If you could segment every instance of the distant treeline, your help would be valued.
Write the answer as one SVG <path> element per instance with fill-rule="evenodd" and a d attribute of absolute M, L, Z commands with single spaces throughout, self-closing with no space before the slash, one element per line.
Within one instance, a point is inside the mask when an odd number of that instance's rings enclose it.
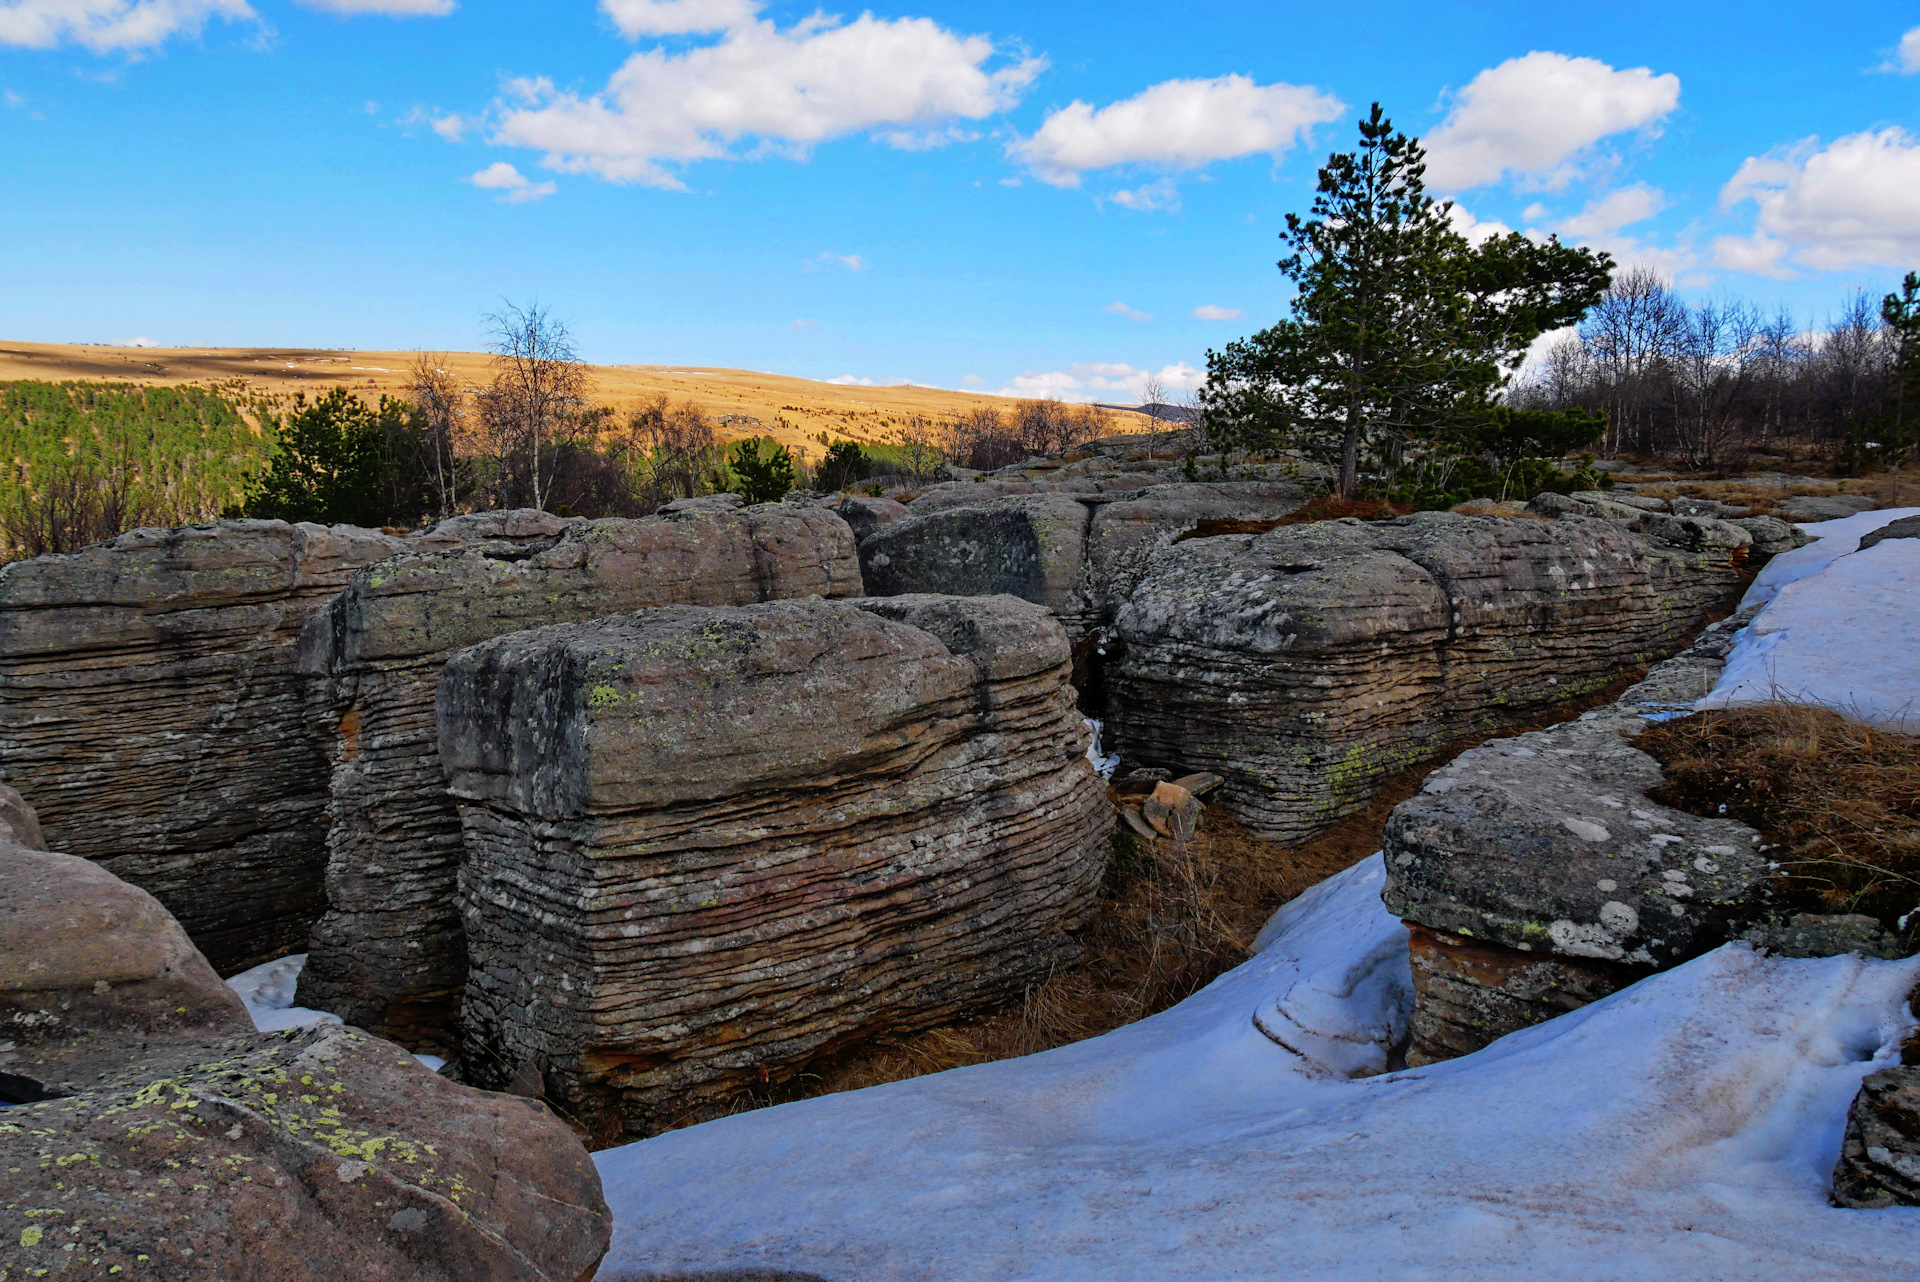
<path fill-rule="evenodd" d="M 1912 452 L 1920 405 L 1907 403 L 1920 357 L 1920 316 L 1912 277 L 1901 292 L 1879 300 L 1857 292 L 1825 326 L 1804 329 L 1785 309 L 1769 314 L 1742 300 L 1687 303 L 1651 270 L 1631 269 L 1619 273 L 1573 335 L 1557 345 L 1512 398 L 1516 405 L 1540 409 L 1583 408 L 1606 415 L 1605 453 L 1665 457 L 1698 469 L 1742 464 L 1749 453 L 1773 453 L 1824 461 L 1845 472 L 1900 464 Z"/>

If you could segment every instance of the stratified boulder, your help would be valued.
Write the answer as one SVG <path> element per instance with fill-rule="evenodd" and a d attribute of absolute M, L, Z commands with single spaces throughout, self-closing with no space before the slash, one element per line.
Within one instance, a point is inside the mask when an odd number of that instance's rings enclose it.
<path fill-rule="evenodd" d="M 1780 514 L 1791 521 L 1813 523 L 1846 518 L 1879 507 L 1877 501 L 1867 496 L 1835 493 L 1830 495 L 1802 495 L 1789 498 L 1776 506 Z"/>
<path fill-rule="evenodd" d="M 1289 516 L 1307 503 L 1309 497 L 1302 486 L 1288 481 L 1166 484 L 1113 498 L 1096 506 L 1087 542 L 1087 574 L 1090 592 L 1102 621 L 1110 621 L 1113 612 L 1132 594 L 1155 552 L 1178 539 L 1244 531 L 1250 525 L 1256 529 Z"/>
<path fill-rule="evenodd" d="M 610 1241 L 611 1220 L 592 1158 L 563 1124 L 536 1101 L 460 1087 L 430 1072 L 398 1047 L 338 1024 L 153 1046 L 76 1084 L 70 1094 L 0 1111 L 0 1169 L 6 1169 L 7 1263 L 26 1275 L 201 1277 L 229 1282 L 571 1282 L 591 1274 Z"/>
<path fill-rule="evenodd" d="M 1920 516 L 1909 516 L 1894 520 L 1883 526 L 1862 536 L 1859 541 L 1858 550 L 1864 551 L 1886 540 L 1920 538 Z M 1796 530 L 1803 542 L 1811 542 L 1810 538 Z"/>
<path fill-rule="evenodd" d="M 1866 1077 L 1850 1109 L 1841 1155 L 1834 1174 L 1832 1200 L 1835 1205 L 1861 1209 L 1879 1209 L 1894 1206 L 1920 1206 L 1920 1066 L 1907 1065 L 1885 1069 Z"/>
<path fill-rule="evenodd" d="M 1228 782 L 1210 799 L 1271 840 L 1298 840 L 1366 803 L 1378 780 L 1439 753 L 1451 740 L 1607 685 L 1624 670 L 1672 654 L 1739 585 L 1727 550 L 1685 551 L 1647 540 L 1610 521 L 1581 518 L 1541 521 L 1424 513 L 1377 524 L 1348 519 L 1282 527 L 1264 534 L 1190 539 L 1158 552 L 1114 621 L 1122 652 L 1108 671 L 1108 744 L 1130 763 L 1215 772 Z"/>
<path fill-rule="evenodd" d="M 454 656 L 439 686 L 440 744 L 466 828 L 461 886 L 471 964 L 463 1011 L 463 1076 L 483 1084 L 536 1083 L 604 1142 L 701 1116 L 745 1088 L 788 1078 L 811 1059 L 856 1040 L 932 1026 L 1011 995 L 1075 949 L 1069 935 L 1093 910 L 1113 818 L 1072 702 L 1065 633 L 1043 609 L 1011 598 L 904 597 L 848 603 L 806 600 L 736 608 L 669 608 L 506 636 Z"/>
<path fill-rule="evenodd" d="M 139 529 L 79 551 L 15 562 L 0 569 L 0 777 L 17 787 L 38 812 L 50 845 L 100 863 L 153 894 L 175 914 L 214 964 L 228 973 L 301 946 L 323 905 L 327 763 L 304 726 L 294 655 L 301 626 L 357 569 L 401 550 L 403 542 L 372 530 L 248 520 L 172 529 Z"/>
<path fill-rule="evenodd" d="M 911 514 L 905 505 L 891 499 L 861 496 L 848 496 L 831 509 L 847 521 L 857 542 L 879 529 L 908 518 Z"/>
<path fill-rule="evenodd" d="M 335 1024 L 270 1035 L 257 1033 L 247 1012 L 157 900 L 93 862 L 0 841 L 0 1105 L 0 1163 L 5 1240 L 0 1275 L 189 1276 L 264 1282 L 320 1282 L 324 1279 L 577 1279 L 596 1264 L 610 1239 L 610 1220 L 594 1166 L 574 1135 L 537 1103 L 453 1086 L 395 1046 Z"/>
<path fill-rule="evenodd" d="M 577 525 L 544 545 L 479 544 L 446 552 L 396 557 L 359 574 L 302 639 L 302 665 L 319 681 L 315 716 L 330 739 L 332 759 L 327 912 L 314 929 L 297 1000 L 420 1050 L 444 1051 L 465 978 L 465 952 L 454 891 L 460 856 L 460 820 L 445 790 L 434 725 L 433 700 L 443 663 L 455 650 L 492 637 L 559 621 L 595 618 L 653 605 L 746 603 L 812 594 L 834 597 L 860 594 L 860 577 L 850 529 L 839 517 L 823 509 L 763 504 L 739 510 L 695 510 L 637 520 L 602 520 Z"/>

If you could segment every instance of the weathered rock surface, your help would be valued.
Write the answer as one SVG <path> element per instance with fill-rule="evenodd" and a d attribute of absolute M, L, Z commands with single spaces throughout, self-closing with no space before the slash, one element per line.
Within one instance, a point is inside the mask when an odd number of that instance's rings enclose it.
<path fill-rule="evenodd" d="M 1714 625 L 1683 653 L 1656 667 L 1618 702 L 1547 730 L 1489 742 L 1430 775 L 1421 793 L 1395 809 L 1385 828 L 1386 904 L 1414 927 L 1416 1004 L 1411 1062 L 1452 1057 L 1737 938 L 1785 956 L 1820 956 L 1852 951 L 1891 956 L 1896 949 L 1870 918 L 1789 913 L 1778 906 L 1759 832 L 1730 819 L 1688 815 L 1648 799 L 1663 778 L 1659 764 L 1628 741 L 1652 720 L 1685 714 L 1713 686 L 1747 613 Z"/>
<path fill-rule="evenodd" d="M 178 924 L 153 897 L 91 861 L 0 841 L 0 1105 L 0 1172 L 0 1276 L 145 1275 L 287 1282 L 297 1279 L 576 1279 L 604 1254 L 611 1228 L 596 1170 L 573 1134 L 536 1103 L 458 1087 L 426 1071 L 401 1049 L 338 1025 L 261 1035 L 235 993 L 215 975 Z"/>
<path fill-rule="evenodd" d="M 1789 498 L 1777 505 L 1777 510 L 1790 521 L 1811 523 L 1850 517 L 1879 506 L 1876 500 L 1866 496 L 1842 494 L 1826 495 L 1802 495 Z"/>
<path fill-rule="evenodd" d="M 1208 803 L 1225 808 L 1263 836 L 1299 840 L 1365 803 L 1377 780 L 1437 753 L 1458 736 L 1605 686 L 1624 669 L 1671 654 L 1736 589 L 1739 579 L 1726 549 L 1687 552 L 1637 536 L 1614 522 L 1579 518 L 1545 521 L 1425 513 L 1380 523 L 1343 520 L 1282 527 L 1261 535 L 1190 539 L 1155 553 L 1142 580 L 1114 618 L 1121 651 L 1108 670 L 1108 743 L 1130 763 L 1212 771 L 1228 782 Z"/>
<path fill-rule="evenodd" d="M 1028 487 L 1036 493 L 974 498 L 991 483 L 957 483 L 940 493 L 930 491 L 907 506 L 911 517 L 861 539 L 860 552 L 867 591 L 876 597 L 918 592 L 964 595 L 1013 594 L 1055 610 L 1075 642 L 1092 636 L 1133 589 L 1154 551 L 1212 522 L 1278 520 L 1305 505 L 1308 496 L 1299 485 L 1288 481 L 1155 484 L 1149 488 L 1131 487 L 1140 477 L 1126 476 L 1077 483 L 997 482 L 993 488 Z"/>
<path fill-rule="evenodd" d="M 229 973 L 302 945 L 322 906 L 327 769 L 322 751 L 305 730 L 294 656 L 301 626 L 358 568 L 402 550 L 403 542 L 371 530 L 266 521 L 227 521 L 174 529 L 140 529 L 80 551 L 20 561 L 0 568 L 0 774 L 36 808 L 50 845 L 100 863 L 165 903 L 216 966 Z"/>
<path fill-rule="evenodd" d="M 121 1055 L 127 1046 L 251 1031 L 254 1023 L 233 991 L 216 975 L 176 921 L 152 895 L 116 877 L 96 862 L 0 840 L 0 1098 L 33 1099 L 59 1086 L 78 1067 Z"/>
<path fill-rule="evenodd" d="M 1753 551 L 1758 555 L 1770 557 L 1813 542 L 1813 538 L 1793 525 L 1773 517 L 1757 516 L 1737 519 L 1733 523 L 1746 530 L 1751 538 Z"/>
<path fill-rule="evenodd" d="M 1861 537 L 1858 550 L 1864 550 L 1888 539 L 1920 538 L 1920 516 L 1911 516 L 1895 520 Z M 1808 537 L 1802 534 L 1803 539 Z"/>
<path fill-rule="evenodd" d="M 911 513 L 906 505 L 890 499 L 849 495 L 831 509 L 847 521 L 857 542 L 878 529 L 908 518 Z"/>
<path fill-rule="evenodd" d="M 0 1111 L 0 1215 L 8 1238 L 0 1271 L 28 1276 L 208 1278 L 228 1282 L 325 1282 L 346 1278 L 384 1282 L 570 1282 L 591 1274 L 610 1241 L 611 1221 L 593 1160 L 566 1127 L 535 1101 L 463 1088 L 431 1073 L 400 1049 L 356 1029 L 322 1025 L 292 1031 L 159 1044 L 69 1086 L 73 1093 Z"/>
<path fill-rule="evenodd" d="M 1850 1109 L 1841 1155 L 1834 1174 L 1832 1200 L 1838 1206 L 1865 1209 L 1879 1209 L 1892 1206 L 1920 1206 L 1920 1067 L 1909 1064 L 1882 1070 L 1866 1077 Z"/>
<path fill-rule="evenodd" d="M 811 594 L 834 597 L 860 594 L 860 577 L 850 529 L 838 516 L 818 508 L 763 505 L 734 511 L 695 510 L 637 520 L 612 519 L 578 524 L 543 542 L 483 543 L 452 551 L 396 557 L 359 574 L 302 638 L 302 665 L 317 681 L 316 708 L 332 752 L 327 910 L 313 932 L 297 1000 L 420 1050 L 444 1051 L 465 978 L 465 953 L 454 889 L 461 851 L 459 817 L 445 791 L 432 707 L 442 665 L 452 652 L 481 640 L 549 623 L 599 617 L 653 605 L 745 603 Z"/>
<path fill-rule="evenodd" d="M 857 1040 L 931 1026 L 1010 995 L 1076 949 L 1069 935 L 1091 912 L 1104 866 L 1112 811 L 1086 757 L 1087 729 L 1074 710 L 1065 632 L 1044 610 L 1013 598 L 900 597 L 852 602 L 790 601 L 738 608 L 668 608 L 506 636 L 462 652 L 448 663 L 439 691 L 440 742 L 466 831 L 462 894 L 471 966 L 463 1009 L 463 1076 L 487 1084 L 534 1081 L 604 1142 L 702 1116 L 748 1086 L 785 1079 L 815 1057 Z"/>

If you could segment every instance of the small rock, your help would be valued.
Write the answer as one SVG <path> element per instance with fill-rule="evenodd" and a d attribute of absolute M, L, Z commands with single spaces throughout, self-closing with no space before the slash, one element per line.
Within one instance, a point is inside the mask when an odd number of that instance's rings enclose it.
<path fill-rule="evenodd" d="M 1795 523 L 1815 523 L 1850 517 L 1878 507 L 1877 501 L 1867 496 L 1839 494 L 1827 495 L 1806 495 L 1794 496 L 1777 505 L 1777 512 Z"/>
<path fill-rule="evenodd" d="M 1910 516 L 1895 520 L 1880 528 L 1867 534 L 1860 539 L 1859 550 L 1863 551 L 1885 540 L 1908 538 L 1920 538 L 1920 516 Z"/>
<path fill-rule="evenodd" d="M 1867 1076 L 1849 1110 L 1841 1157 L 1835 1170 L 1831 1199 L 1836 1206 L 1863 1209 L 1878 1209 L 1895 1206 L 1920 1206 L 1920 1066 L 1897 1066 Z"/>

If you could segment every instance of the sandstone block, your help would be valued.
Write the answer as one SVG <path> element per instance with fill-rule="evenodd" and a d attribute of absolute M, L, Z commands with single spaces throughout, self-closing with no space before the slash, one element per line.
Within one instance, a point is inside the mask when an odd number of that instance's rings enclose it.
<path fill-rule="evenodd" d="M 216 967 L 231 972 L 301 946 L 322 907 L 327 768 L 323 754 L 304 728 L 295 654 L 301 626 L 359 568 L 400 551 L 405 544 L 378 531 L 269 521 L 226 521 L 194 527 L 137 530 L 80 551 L 19 561 L 0 569 L 0 773 L 35 809 L 51 846 L 100 863 L 165 903 Z"/>
<path fill-rule="evenodd" d="M 1894 1206 L 1920 1206 L 1920 1067 L 1909 1065 L 1885 1069 L 1866 1078 L 1850 1109 L 1841 1155 L 1834 1175 L 1832 1198 L 1834 1205 L 1862 1209 L 1877 1209 Z"/>
<path fill-rule="evenodd" d="M 571 1282 L 591 1274 L 610 1241 L 611 1220 L 593 1161 L 569 1130 L 536 1102 L 459 1087 L 421 1067 L 409 1054 L 353 1028 L 326 1026 L 161 1045 L 74 1085 L 69 1094 L 0 1111 L 0 1169 L 4 1169 L 9 1239 L 0 1253 L 23 1276 L 214 1278 L 236 1282 L 325 1282 L 346 1278 L 404 1282 Z"/>
<path fill-rule="evenodd" d="M 853 602 L 789 601 L 737 608 L 658 607 L 621 618 L 521 632 L 465 650 L 448 662 L 439 692 L 439 740 L 466 833 L 461 895 L 471 964 L 463 1008 L 463 1075 L 486 1084 L 533 1080 L 604 1142 L 699 1118 L 745 1088 L 787 1078 L 814 1058 L 853 1041 L 930 1026 L 1008 997 L 1075 949 L 1070 934 L 1093 910 L 1113 817 L 1102 784 L 1085 758 L 1087 729 L 1074 710 L 1065 632 L 1043 609 L 1012 598 L 900 597 Z"/>
<path fill-rule="evenodd" d="M 848 496 L 831 509 L 847 521 L 857 542 L 877 530 L 908 518 L 911 514 L 907 506 L 891 499 L 856 496 Z"/>
<path fill-rule="evenodd" d="M 1920 538 L 1920 516 L 1910 516 L 1895 520 L 1861 537 L 1858 550 L 1865 550 L 1887 539 Z M 1809 537 L 1796 530 L 1795 532 L 1803 541 L 1811 541 Z"/>
<path fill-rule="evenodd" d="M 1110 744 L 1130 763 L 1206 769 L 1228 781 L 1211 801 L 1271 840 L 1298 840 L 1366 803 L 1377 780 L 1433 755 L 1458 736 L 1606 685 L 1623 669 L 1671 654 L 1739 584 L 1726 551 L 1687 552 L 1650 541 L 1605 520 L 1518 521 L 1427 512 L 1380 524 L 1345 520 L 1282 527 L 1264 534 L 1193 539 L 1160 550 L 1114 622 L 1121 650 L 1108 672 Z"/>
<path fill-rule="evenodd" d="M 1880 506 L 1875 500 L 1866 496 L 1835 493 L 1830 495 L 1802 495 L 1789 498 L 1776 506 L 1781 515 L 1796 523 L 1814 523 L 1849 517 Z"/>
<path fill-rule="evenodd" d="M 1468 937 L 1434 930 L 1409 922 L 1410 956 L 1415 997 L 1407 1062 L 1412 1067 L 1471 1053 L 1511 1031 L 1550 1019 L 1605 997 L 1639 978 L 1643 971 L 1589 959 L 1572 959 L 1487 945 Z"/>
<path fill-rule="evenodd" d="M 843 519 L 823 509 L 764 504 L 735 511 L 699 509 L 645 519 L 580 522 L 545 542 L 510 545 L 488 542 L 448 551 L 399 556 L 360 573 L 303 636 L 301 666 L 316 679 L 314 714 L 328 740 L 332 767 L 325 914 L 314 929 L 297 1000 L 419 1050 L 445 1051 L 465 977 L 465 951 L 454 891 L 461 850 L 459 817 L 446 791 L 434 723 L 434 695 L 446 657 L 477 641 L 555 622 L 599 617 L 654 605 L 743 603 L 814 594 L 829 597 L 859 595 L 861 584 L 851 533 Z"/>

